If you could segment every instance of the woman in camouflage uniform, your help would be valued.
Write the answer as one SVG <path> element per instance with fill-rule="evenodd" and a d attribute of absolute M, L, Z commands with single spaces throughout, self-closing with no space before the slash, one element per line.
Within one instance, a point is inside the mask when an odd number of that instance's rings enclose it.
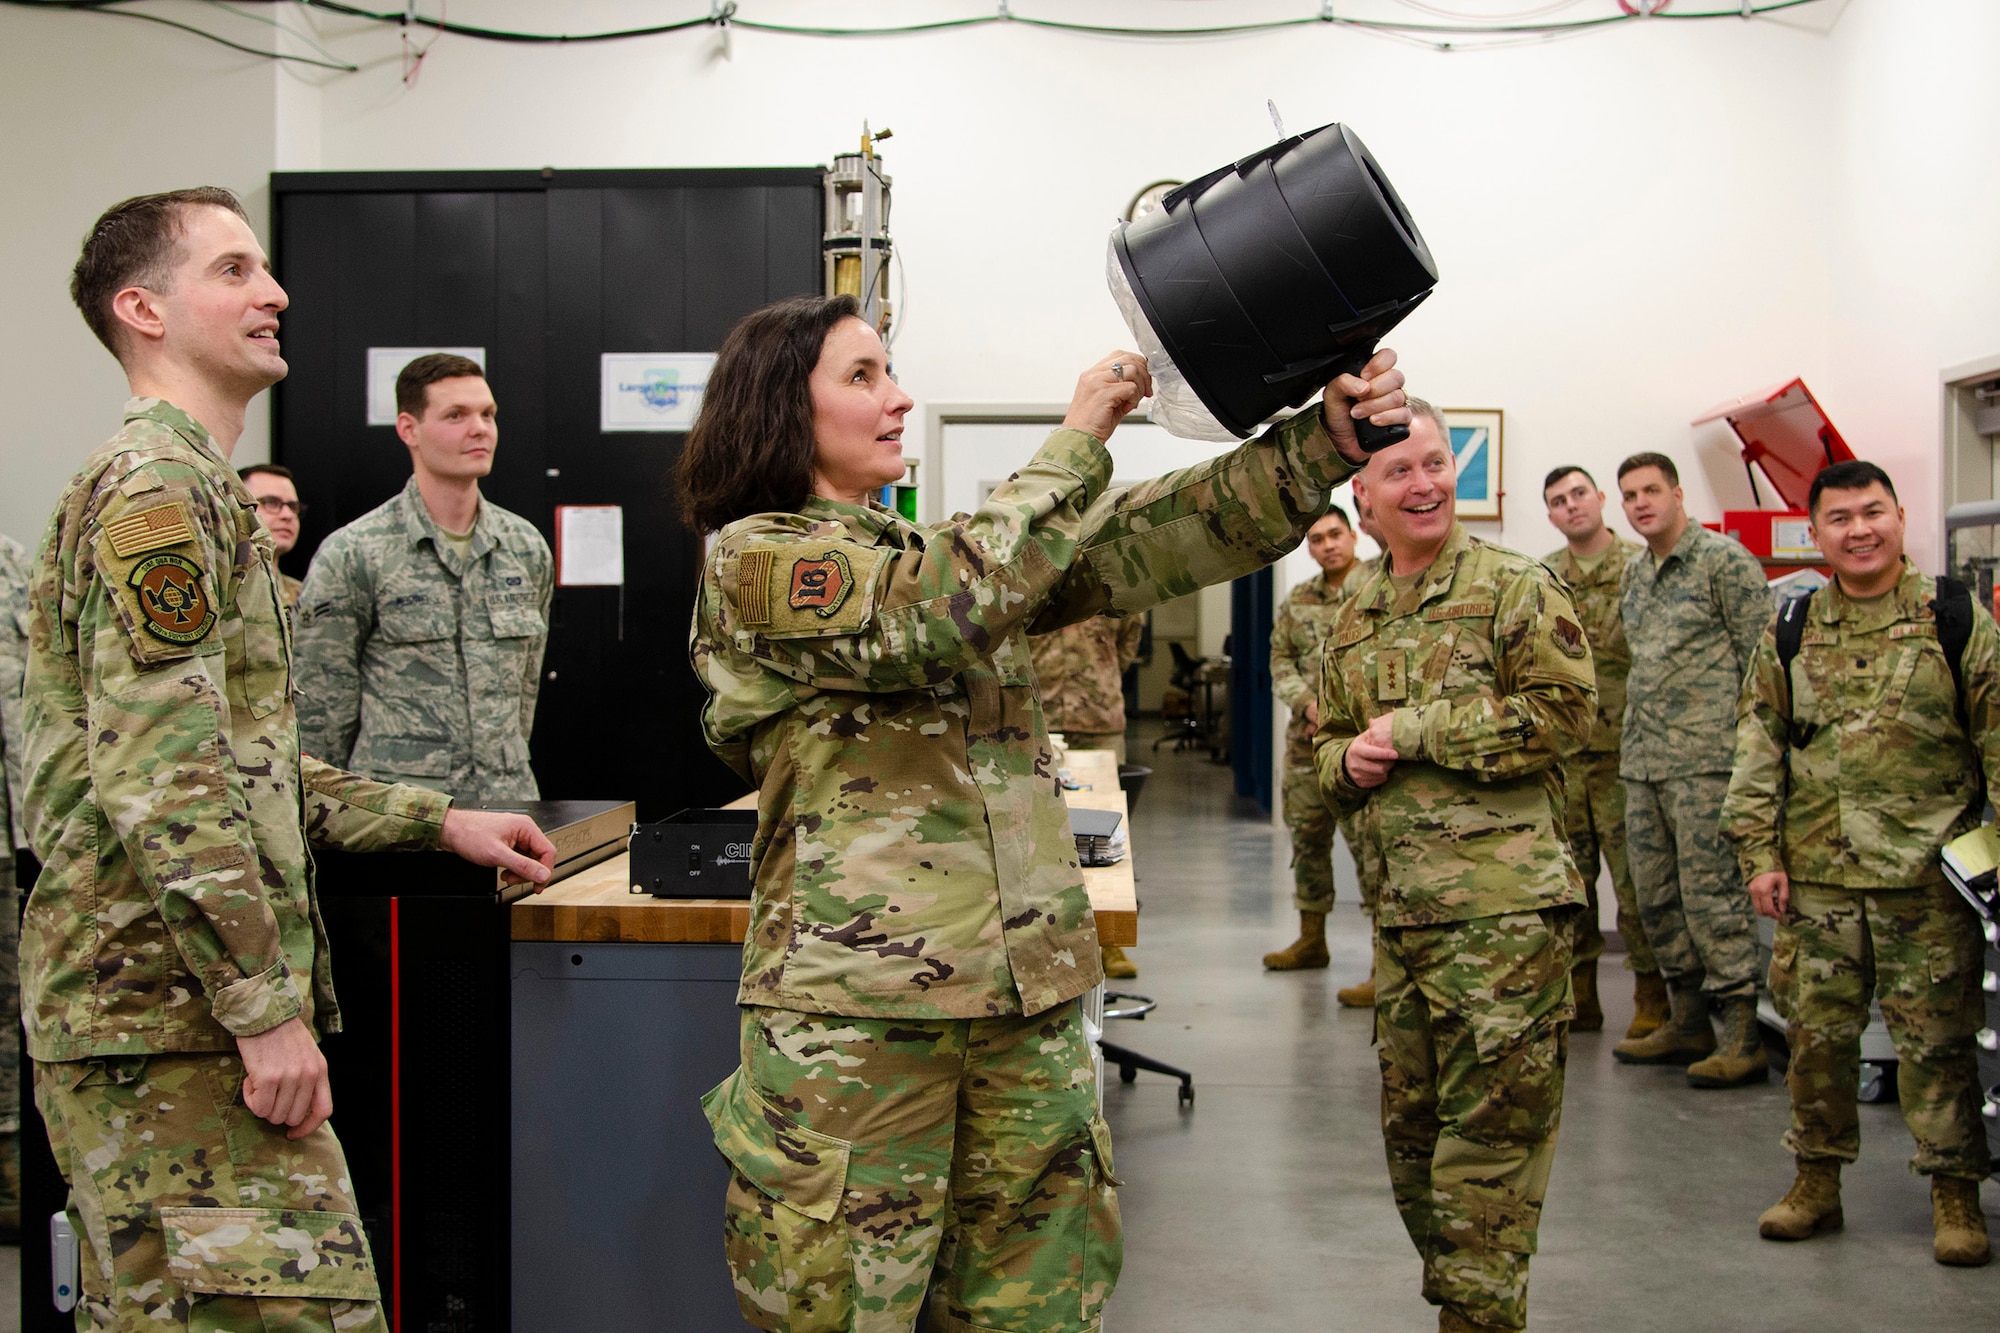
<path fill-rule="evenodd" d="M 759 791 L 752 913 L 743 962 L 742 1067 L 704 1100 L 718 1144 L 731 1165 L 725 1246 L 746 1319 L 767 1330 L 912 1329 L 930 1292 L 929 1327 L 946 1330 L 1094 1331 L 1122 1257 L 1109 1134 L 1098 1111 L 1094 1058 L 1078 999 L 1101 982 L 1099 950 L 1031 668 L 1026 636 L 1110 610 L 1126 614 L 1266 565 L 1292 547 L 1360 457 L 1349 412 L 1406 421 L 1392 352 L 1328 389 L 1335 422 L 1313 407 L 1221 459 L 1116 492 L 1103 442 L 1151 386 L 1141 355 L 1116 352 L 1083 374 L 1064 426 L 974 514 L 920 528 L 874 502 L 877 489 L 902 478 L 901 427 L 912 402 L 890 376 L 885 348 L 849 298 L 798 298 L 747 316 L 725 341 L 678 471 L 689 526 L 715 536 L 694 615 L 691 657 L 710 695 L 702 717 L 710 746 Z"/>

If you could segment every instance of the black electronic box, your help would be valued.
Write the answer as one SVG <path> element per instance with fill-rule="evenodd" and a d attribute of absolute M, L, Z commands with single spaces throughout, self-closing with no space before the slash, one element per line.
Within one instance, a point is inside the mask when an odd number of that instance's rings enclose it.
<path fill-rule="evenodd" d="M 754 809 L 709 809 L 685 809 L 659 821 L 633 825 L 629 845 L 631 891 L 666 898 L 702 898 L 747 899 L 753 895 L 750 875 L 751 851 L 758 818 Z"/>

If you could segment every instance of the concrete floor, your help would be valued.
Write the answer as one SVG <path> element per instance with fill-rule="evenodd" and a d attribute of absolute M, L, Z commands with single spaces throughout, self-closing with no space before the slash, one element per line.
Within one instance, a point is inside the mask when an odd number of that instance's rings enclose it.
<path fill-rule="evenodd" d="M 1148 1020 L 1114 1024 L 1113 1040 L 1194 1071 L 1198 1098 L 1190 1113 L 1177 1111 L 1173 1082 L 1152 1074 L 1108 1089 L 1126 1231 L 1126 1266 L 1106 1327 L 1117 1333 L 1198 1333 L 1253 1328 L 1415 1333 L 1436 1328 L 1436 1314 L 1418 1295 L 1419 1265 L 1392 1205 L 1378 1127 L 1379 1081 L 1368 1014 L 1338 1009 L 1332 991 L 1365 977 L 1370 944 L 1343 849 L 1335 849 L 1341 899 L 1330 922 L 1330 971 L 1267 975 L 1259 957 L 1295 935 L 1285 830 L 1239 813 L 1226 767 L 1134 743 L 1133 759 L 1157 767 L 1135 812 L 1134 844 L 1142 904 L 1138 980 L 1121 984 L 1161 1002 Z M 1845 1173 L 1846 1232 L 1793 1246 L 1759 1240 L 1755 1217 L 1789 1186 L 1792 1164 L 1779 1145 L 1789 1109 L 1782 1082 L 1741 1090 L 1696 1092 L 1677 1070 L 1623 1068 L 1609 1054 L 1632 1014 L 1628 975 L 1612 960 L 1604 972 L 1607 1030 L 1573 1035 L 1559 1153 L 1532 1272 L 1531 1325 L 1538 1330 L 1673 1331 L 1992 1330 L 2000 1327 L 2000 1262 L 1980 1270 L 1949 1270 L 1933 1263 L 1927 1184 L 1906 1171 L 1912 1142 L 1894 1105 L 1863 1105 L 1863 1160 Z M 2000 1182 L 1983 1190 L 1990 1225 L 2000 1232 Z"/>
<path fill-rule="evenodd" d="M 1108 1089 L 1126 1231 L 1126 1268 L 1106 1325 L 1114 1333 L 1220 1333 L 1248 1329 L 1425 1333 L 1437 1320 L 1418 1295 L 1419 1266 L 1391 1203 L 1377 1121 L 1379 1083 L 1367 1015 L 1338 1009 L 1331 992 L 1365 975 L 1370 942 L 1344 851 L 1335 850 L 1341 900 L 1329 925 L 1335 966 L 1321 973 L 1266 975 L 1258 959 L 1294 936 L 1284 829 L 1240 813 L 1227 768 L 1135 743 L 1134 758 L 1157 767 L 1133 817 L 1142 917 L 1139 979 L 1125 986 L 1161 1001 L 1149 1020 L 1114 1024 L 1114 1040 L 1196 1073 L 1196 1107 L 1178 1111 L 1172 1081 L 1153 1075 Z M 1832 1333 L 1841 1330 L 1991 1331 L 2000 1326 L 2000 1267 L 1950 1271 L 1931 1262 L 1927 1190 L 1905 1167 L 1912 1143 L 1894 1106 L 1862 1106 L 1864 1157 L 1846 1173 L 1847 1231 L 1807 1243 L 1781 1246 L 1757 1239 L 1754 1220 L 1789 1184 L 1790 1162 L 1777 1144 L 1788 1114 L 1782 1084 L 1705 1094 L 1688 1088 L 1678 1071 L 1620 1068 L 1608 1053 L 1632 1011 L 1624 973 L 1606 968 L 1607 1031 L 1573 1036 L 1560 1149 L 1533 1270 L 1532 1327 L 1598 1333 Z M 19 1250 L 0 1246 L 0 1333 L 18 1329 Z M 1989 1181 L 1983 1197 L 1991 1220 L 2000 1210 L 2000 1188 Z"/>

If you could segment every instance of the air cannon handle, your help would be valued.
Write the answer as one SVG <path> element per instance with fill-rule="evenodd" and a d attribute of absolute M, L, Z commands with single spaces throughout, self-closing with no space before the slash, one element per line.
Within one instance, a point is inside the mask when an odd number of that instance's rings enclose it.
<path fill-rule="evenodd" d="M 1366 418 L 1352 420 L 1358 443 L 1365 453 L 1372 454 L 1409 439 L 1409 428 L 1405 425 L 1378 426 Z M 1336 363 L 1332 368 L 1330 379 L 1345 374 L 1360 376 L 1376 350 L 1376 344 L 1370 343 L 1357 349 L 1349 356 Z"/>

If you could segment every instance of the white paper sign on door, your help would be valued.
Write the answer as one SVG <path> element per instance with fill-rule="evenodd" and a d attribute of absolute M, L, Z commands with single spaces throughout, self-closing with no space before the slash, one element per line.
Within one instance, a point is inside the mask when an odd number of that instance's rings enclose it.
<path fill-rule="evenodd" d="M 622 507 L 613 505 L 593 506 L 557 506 L 556 511 L 556 575 L 558 586 L 622 586 L 624 582 Z"/>
<path fill-rule="evenodd" d="M 604 353 L 601 357 L 601 431 L 607 433 L 630 432 L 686 432 L 692 428 L 716 357 L 714 353 Z"/>
<path fill-rule="evenodd" d="M 366 424 L 370 426 L 394 426 L 398 414 L 395 391 L 396 380 L 403 368 L 419 357 L 435 353 L 447 353 L 467 357 L 485 368 L 487 351 L 482 347 L 372 347 L 367 349 L 366 400 Z"/>

